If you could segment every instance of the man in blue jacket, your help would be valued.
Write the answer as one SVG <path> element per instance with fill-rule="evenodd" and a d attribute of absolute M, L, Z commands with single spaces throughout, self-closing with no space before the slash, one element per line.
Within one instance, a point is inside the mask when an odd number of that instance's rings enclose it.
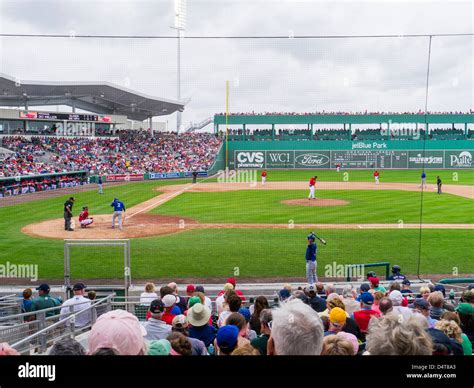
<path fill-rule="evenodd" d="M 114 211 L 112 221 L 112 227 L 114 230 L 115 226 L 115 221 L 117 217 L 118 219 L 119 229 L 122 230 L 123 221 L 122 220 L 122 215 L 125 211 L 125 206 L 118 198 L 114 198 L 114 200 L 111 205 L 114 209 Z"/>
<path fill-rule="evenodd" d="M 315 242 L 315 235 L 311 232 L 307 237 L 308 243 L 306 251 L 306 273 L 307 281 L 309 285 L 314 285 L 318 280 L 316 272 L 316 260 L 317 246 Z"/>

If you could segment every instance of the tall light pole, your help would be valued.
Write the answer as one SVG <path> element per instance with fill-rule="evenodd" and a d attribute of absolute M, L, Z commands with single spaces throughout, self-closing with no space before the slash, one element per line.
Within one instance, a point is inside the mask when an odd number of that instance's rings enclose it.
<path fill-rule="evenodd" d="M 176 29 L 177 33 L 177 100 L 180 101 L 181 99 L 181 31 L 185 31 L 186 23 L 186 0 L 174 0 L 174 26 L 170 28 Z M 181 128 L 182 114 L 179 110 L 177 113 L 177 133 Z"/>

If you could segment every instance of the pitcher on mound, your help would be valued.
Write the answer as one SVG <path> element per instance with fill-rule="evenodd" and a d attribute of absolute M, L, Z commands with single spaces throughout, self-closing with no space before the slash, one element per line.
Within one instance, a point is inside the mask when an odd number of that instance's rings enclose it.
<path fill-rule="evenodd" d="M 311 178 L 309 182 L 309 188 L 310 192 L 308 198 L 308 200 L 315 199 L 315 187 L 317 176 L 315 176 Z"/>

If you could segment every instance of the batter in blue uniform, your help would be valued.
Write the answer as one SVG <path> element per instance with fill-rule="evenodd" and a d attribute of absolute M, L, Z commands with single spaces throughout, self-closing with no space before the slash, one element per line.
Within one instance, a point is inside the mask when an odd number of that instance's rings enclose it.
<path fill-rule="evenodd" d="M 115 221 L 118 217 L 118 221 L 119 229 L 122 230 L 123 220 L 122 221 L 122 216 L 125 211 L 125 206 L 118 198 L 114 198 L 114 200 L 111 205 L 114 209 L 114 211 L 112 221 L 112 228 L 115 228 Z"/>
<path fill-rule="evenodd" d="M 315 242 L 315 235 L 311 232 L 307 237 L 308 243 L 306 251 L 306 275 L 308 284 L 313 285 L 318 281 L 317 276 L 316 270 L 317 266 L 316 259 L 317 250 L 317 246 Z"/>

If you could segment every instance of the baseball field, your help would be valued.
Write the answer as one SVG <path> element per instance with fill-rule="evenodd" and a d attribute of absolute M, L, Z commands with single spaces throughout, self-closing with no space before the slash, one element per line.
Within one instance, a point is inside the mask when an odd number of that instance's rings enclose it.
<path fill-rule="evenodd" d="M 231 275 L 253 280 L 304 279 L 306 236 L 312 230 L 326 240 L 328 245 L 318 247 L 318 275 L 324 277 L 326 265 L 369 263 L 385 261 L 400 265 L 404 273 L 416 274 L 420 255 L 420 273 L 426 276 L 472 275 L 474 268 L 474 170 L 428 170 L 428 189 L 420 190 L 420 172 L 407 170 L 380 170 L 380 185 L 375 185 L 371 171 L 281 171 L 269 171 L 266 186 L 253 182 L 228 183 L 216 178 L 205 178 L 194 185 L 188 180 L 146 181 L 105 187 L 103 196 L 98 193 L 94 184 L 88 190 L 72 194 L 76 199 L 73 211 L 76 221 L 82 207 L 87 205 L 95 223 L 87 229 L 76 228 L 72 233 L 64 231 L 62 215 L 64 202 L 71 194 L 52 197 L 35 193 L 25 202 L 12 205 L 7 197 L 0 202 L 0 263 L 38 264 L 40 278 L 61 281 L 63 274 L 63 239 L 131 238 L 132 280 L 161 279 L 189 280 L 194 279 L 218 280 Z M 123 276 L 123 257 L 121 248 L 74 247 L 71 252 L 71 273 L 74 278 L 115 282 Z M 112 199 L 117 196 L 127 207 L 123 230 L 111 229 Z M 308 201 L 307 180 L 317 174 L 316 200 Z M 443 195 L 437 195 L 435 181 L 438 174 L 443 180 Z M 420 219 L 424 225 L 420 231 Z"/>

